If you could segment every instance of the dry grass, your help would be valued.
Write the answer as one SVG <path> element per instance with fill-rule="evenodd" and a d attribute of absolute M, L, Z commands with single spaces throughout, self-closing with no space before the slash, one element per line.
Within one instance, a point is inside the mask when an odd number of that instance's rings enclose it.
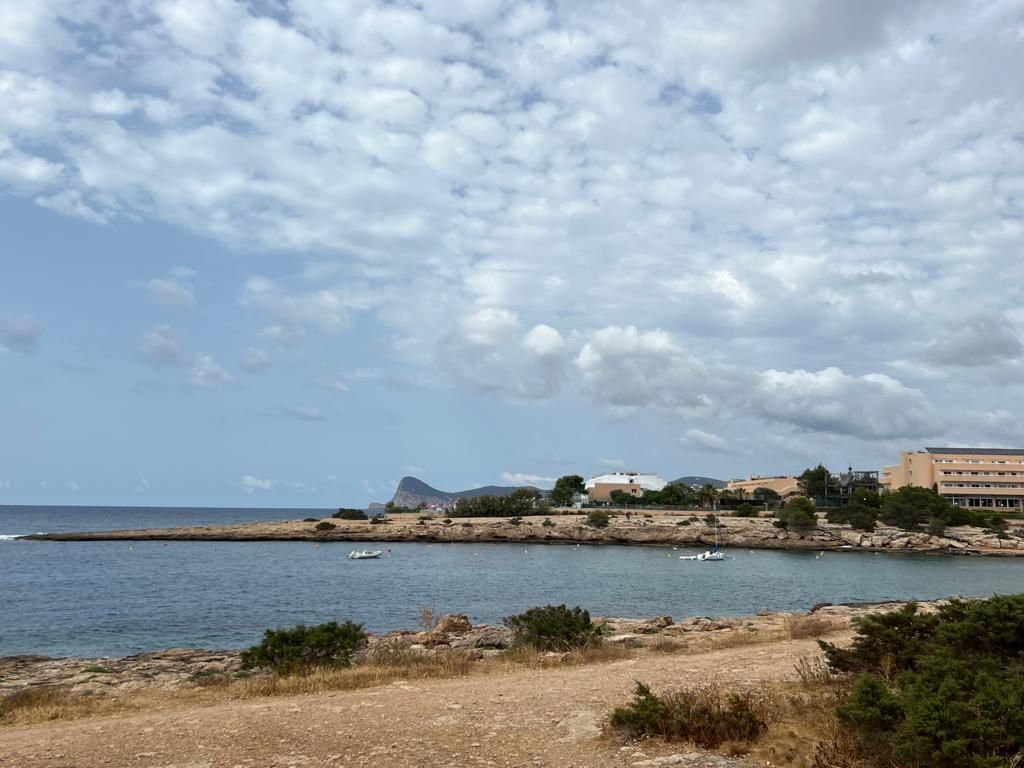
<path fill-rule="evenodd" d="M 784 624 L 789 637 L 794 640 L 820 637 L 834 631 L 833 625 L 825 618 L 811 614 L 812 615 L 794 615 L 786 617 Z"/>
<path fill-rule="evenodd" d="M 69 719 L 93 715 L 106 714 L 133 708 L 125 702 L 104 697 L 95 697 L 74 693 L 64 686 L 40 686 L 19 691 L 0 698 L 0 725 L 28 724 L 61 719 Z"/>
<path fill-rule="evenodd" d="M 658 653 L 672 654 L 678 652 L 683 648 L 683 644 L 680 640 L 664 635 L 658 635 L 652 643 L 646 646 L 652 651 Z"/>
<path fill-rule="evenodd" d="M 785 630 L 761 630 L 753 632 L 736 629 L 707 632 L 693 632 L 682 637 L 679 648 L 679 652 L 687 654 L 700 654 L 746 646 L 778 642 L 789 638 Z"/>
<path fill-rule="evenodd" d="M 517 646 L 506 651 L 499 657 L 507 671 L 524 667 L 535 669 L 603 663 L 618 661 L 632 657 L 632 652 L 621 644 L 601 642 L 578 649 L 562 653 L 548 653 L 539 651 L 529 646 Z"/>

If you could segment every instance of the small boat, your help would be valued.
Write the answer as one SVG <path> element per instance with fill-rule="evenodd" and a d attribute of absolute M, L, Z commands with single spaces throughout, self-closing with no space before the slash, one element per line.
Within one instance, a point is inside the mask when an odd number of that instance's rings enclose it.
<path fill-rule="evenodd" d="M 726 556 L 720 551 L 714 550 L 710 550 L 696 555 L 689 555 L 679 556 L 679 559 L 683 560 L 698 561 L 724 561 Z"/>
<path fill-rule="evenodd" d="M 355 550 L 348 553 L 347 558 L 355 560 L 379 558 L 383 553 L 383 551 L 368 551 L 370 550 L 355 551 Z"/>

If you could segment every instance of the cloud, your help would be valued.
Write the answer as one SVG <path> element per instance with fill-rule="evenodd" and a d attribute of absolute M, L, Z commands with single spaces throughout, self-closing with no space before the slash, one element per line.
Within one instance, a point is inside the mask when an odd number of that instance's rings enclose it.
<path fill-rule="evenodd" d="M 817 372 L 799 370 L 788 372 L 769 370 L 762 373 L 751 397 L 753 409 L 767 419 L 785 423 L 802 429 L 869 439 L 922 438 L 941 434 L 945 426 L 944 420 L 921 391 L 906 387 L 896 380 L 883 374 L 869 374 L 859 377 L 847 375 L 839 368 L 831 367 Z"/>
<path fill-rule="evenodd" d="M 327 417 L 322 413 L 320 409 L 314 406 L 277 406 L 267 410 L 269 414 L 282 418 L 308 422 L 322 422 L 327 421 Z"/>
<path fill-rule="evenodd" d="M 234 378 L 209 354 L 198 354 L 195 359 L 189 371 L 189 382 L 196 386 L 206 388 L 218 388 L 232 382 Z"/>
<path fill-rule="evenodd" d="M 276 484 L 275 480 L 258 478 L 248 474 L 240 476 L 239 483 L 242 489 L 245 493 L 250 494 L 260 491 L 267 491 L 273 489 Z"/>
<path fill-rule="evenodd" d="M 187 356 L 182 340 L 176 332 L 169 326 L 159 326 L 143 333 L 141 348 L 144 359 L 155 368 L 174 367 L 185 364 Z"/>
<path fill-rule="evenodd" d="M 958 319 L 945 324 L 940 335 L 925 348 L 921 356 L 925 362 L 936 366 L 959 367 L 979 367 L 1004 363 L 1024 357 L 1024 344 L 1008 323 L 999 317 L 982 317 L 967 319 Z"/>
<path fill-rule="evenodd" d="M 145 289 L 152 300 L 163 305 L 187 308 L 194 306 L 196 298 L 190 279 L 195 273 L 191 270 L 180 268 L 174 268 L 166 277 L 149 279 L 145 284 Z"/>
<path fill-rule="evenodd" d="M 350 321 L 350 307 L 339 289 L 324 289 L 306 292 L 294 292 L 286 290 L 271 279 L 257 276 L 248 279 L 243 286 L 240 300 L 243 306 L 253 307 L 267 314 L 274 322 L 266 329 L 268 338 L 283 343 L 293 342 L 301 339 L 309 328 L 328 334 L 335 334 L 347 327 Z"/>
<path fill-rule="evenodd" d="M 244 350 L 242 356 L 242 368 L 246 371 L 252 373 L 259 373 L 268 370 L 272 365 L 272 359 L 269 353 L 265 350 L 260 348 L 251 347 Z"/>
<path fill-rule="evenodd" d="M 625 467 L 625 461 L 620 459 L 600 458 L 599 463 L 603 465 L 608 467 L 621 469 Z"/>
<path fill-rule="evenodd" d="M 513 485 L 530 485 L 540 487 L 544 487 L 553 485 L 557 478 L 547 477 L 529 473 L 511 472 L 503 472 L 500 476 L 501 482 Z"/>
<path fill-rule="evenodd" d="M 726 452 L 729 446 L 726 440 L 714 434 L 695 428 L 686 431 L 684 437 L 680 439 L 685 443 L 691 445 L 711 451 L 720 452 Z"/>
<path fill-rule="evenodd" d="M 42 327 L 31 317 L 26 315 L 18 317 L 11 317 L 0 320 L 0 348 L 18 352 L 28 355 L 33 353 L 37 350 L 42 334 Z"/>

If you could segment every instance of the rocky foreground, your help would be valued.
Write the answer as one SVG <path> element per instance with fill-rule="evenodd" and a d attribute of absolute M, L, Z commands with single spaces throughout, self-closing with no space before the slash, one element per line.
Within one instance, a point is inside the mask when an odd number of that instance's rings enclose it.
<path fill-rule="evenodd" d="M 144 653 L 122 658 L 52 658 L 41 656 L 0 657 L 0 696 L 36 686 L 61 686 L 75 693 L 91 696 L 116 696 L 143 690 L 168 690 L 205 687 L 215 680 L 236 678 L 241 670 L 240 651 L 178 648 Z M 687 645 L 699 647 L 722 640 L 765 641 L 789 635 L 789 624 L 801 615 L 781 612 L 764 612 L 748 617 L 691 617 L 675 621 L 669 615 L 641 619 L 621 618 L 595 618 L 594 623 L 604 628 L 608 642 L 631 648 L 642 648 L 673 640 L 686 641 Z M 505 626 L 473 625 L 462 613 L 442 616 L 431 631 L 398 630 L 369 637 L 368 655 L 380 646 L 429 654 L 460 650 L 481 661 L 497 655 L 511 646 L 513 632 Z M 818 622 L 817 631 L 828 632 L 849 629 L 852 618 L 871 612 L 892 610 L 903 603 L 821 606 L 809 614 Z M 927 608 L 940 602 L 922 604 Z"/>
<path fill-rule="evenodd" d="M 200 677 L 237 670 L 237 654 L 202 651 L 169 651 L 118 660 L 4 660 L 0 678 L 22 684 L 64 683 L 97 696 L 102 676 L 109 696 L 146 686 L 171 689 L 163 698 L 150 695 L 148 707 L 105 716 L 0 728 L 0 763 L 25 768 L 97 768 L 108 766 L 139 768 L 210 768 L 363 766 L 581 768 L 656 768 L 679 765 L 700 768 L 806 764 L 794 759 L 811 749 L 789 722 L 781 722 L 768 740 L 743 757 L 728 757 L 682 745 L 652 741 L 625 743 L 602 730 L 612 709 L 628 701 L 638 679 L 660 690 L 711 683 L 738 689 L 791 683 L 797 679 L 796 662 L 819 652 L 814 639 L 791 639 L 794 620 L 818 620 L 815 632 L 842 642 L 852 617 L 868 611 L 895 609 L 890 606 L 824 606 L 803 617 L 775 613 L 735 619 L 603 619 L 616 643 L 650 647 L 616 661 L 579 666 L 559 663 L 541 668 L 510 665 L 451 679 L 396 681 L 373 688 L 265 698 L 188 700 L 170 694 L 176 687 L 197 685 Z M 464 616 L 445 616 L 432 633 L 398 632 L 377 638 L 373 642 L 401 642 L 410 648 L 473 647 L 507 636 L 505 628 L 471 626 Z M 680 642 L 680 650 L 665 650 L 665 641 Z"/>
<path fill-rule="evenodd" d="M 701 516 L 686 512 L 660 512 L 638 515 L 627 521 L 622 515 L 614 516 L 606 529 L 587 526 L 585 516 L 568 511 L 546 517 L 449 519 L 411 515 L 392 515 L 384 522 L 334 520 L 330 518 L 312 520 L 265 522 L 223 526 L 43 534 L 23 537 L 30 540 L 65 541 L 132 540 L 193 541 L 269 541 L 428 542 L 479 542 L 625 544 L 711 547 L 715 542 L 716 530 Z M 968 527 L 948 527 L 942 537 L 880 525 L 873 533 L 858 532 L 844 525 L 831 525 L 822 519 L 814 530 L 804 533 L 790 532 L 774 527 L 772 519 L 718 517 L 721 543 L 728 548 L 757 549 L 903 551 L 1011 556 L 1024 556 L 1024 526 L 1018 520 L 1003 535 Z M 335 527 L 317 531 L 317 523 L 328 522 Z"/>

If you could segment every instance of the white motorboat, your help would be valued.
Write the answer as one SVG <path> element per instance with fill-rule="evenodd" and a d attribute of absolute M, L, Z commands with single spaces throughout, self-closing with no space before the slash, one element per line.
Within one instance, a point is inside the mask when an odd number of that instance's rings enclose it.
<path fill-rule="evenodd" d="M 370 550 L 355 551 L 355 550 L 348 553 L 347 558 L 355 560 L 379 558 L 383 553 L 383 551 L 368 551 Z"/>

